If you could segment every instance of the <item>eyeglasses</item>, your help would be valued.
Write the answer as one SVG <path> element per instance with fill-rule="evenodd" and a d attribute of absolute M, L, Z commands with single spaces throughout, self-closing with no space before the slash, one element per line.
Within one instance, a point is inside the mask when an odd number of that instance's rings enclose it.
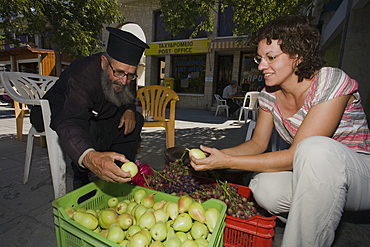
<path fill-rule="evenodd" d="M 285 53 L 283 52 L 279 54 L 274 56 L 268 55 L 264 56 L 260 56 L 258 55 L 254 57 L 254 59 L 255 63 L 260 64 L 262 60 L 262 59 L 266 59 L 264 60 L 268 63 L 270 63 L 274 62 L 275 59 L 279 56 Z"/>
<path fill-rule="evenodd" d="M 109 60 L 107 58 L 108 63 L 110 66 L 113 72 L 113 75 L 118 78 L 122 78 L 126 76 L 128 81 L 134 80 L 138 77 L 137 76 L 135 73 L 126 73 L 123 71 L 116 71 L 112 66 Z"/>

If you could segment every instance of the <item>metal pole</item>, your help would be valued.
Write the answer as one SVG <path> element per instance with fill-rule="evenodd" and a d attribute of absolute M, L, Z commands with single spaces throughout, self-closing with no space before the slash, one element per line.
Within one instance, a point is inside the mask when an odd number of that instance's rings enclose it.
<path fill-rule="evenodd" d="M 345 47 L 346 38 L 348 29 L 349 22 L 351 10 L 352 8 L 352 0 L 347 0 L 347 5 L 346 16 L 344 20 L 343 30 L 341 43 L 340 47 L 339 56 L 338 67 L 341 68 L 342 66 L 344 53 Z"/>

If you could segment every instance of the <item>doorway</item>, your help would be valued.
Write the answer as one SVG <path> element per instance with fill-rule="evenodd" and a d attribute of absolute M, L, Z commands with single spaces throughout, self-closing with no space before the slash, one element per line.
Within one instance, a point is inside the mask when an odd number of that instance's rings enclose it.
<path fill-rule="evenodd" d="M 232 80 L 233 62 L 233 56 L 231 55 L 219 55 L 217 59 L 217 76 L 216 80 L 215 93 L 221 95 L 222 97 L 223 90 L 231 81 Z"/>

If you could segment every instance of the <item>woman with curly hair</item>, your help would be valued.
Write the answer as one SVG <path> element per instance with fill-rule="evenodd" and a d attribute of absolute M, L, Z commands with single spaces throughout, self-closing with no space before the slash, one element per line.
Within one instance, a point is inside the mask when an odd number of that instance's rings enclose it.
<path fill-rule="evenodd" d="M 370 210 L 370 133 L 358 89 L 358 83 L 338 68 L 323 67 L 320 44 L 320 33 L 304 16 L 288 15 L 271 21 L 251 35 L 250 41 L 257 46 L 257 55 L 255 61 L 264 76 L 266 86 L 259 96 L 259 115 L 253 135 L 251 139 L 237 146 L 221 150 L 204 146 L 200 147 L 209 157 L 202 159 L 192 158 L 191 164 L 196 170 L 227 169 L 239 169 L 257 172 L 249 185 L 258 204 L 286 223 L 282 246 L 331 246 L 335 237 L 335 231 L 345 210 Z M 265 153 L 274 127 L 285 141 L 291 145 L 288 149 Z"/>

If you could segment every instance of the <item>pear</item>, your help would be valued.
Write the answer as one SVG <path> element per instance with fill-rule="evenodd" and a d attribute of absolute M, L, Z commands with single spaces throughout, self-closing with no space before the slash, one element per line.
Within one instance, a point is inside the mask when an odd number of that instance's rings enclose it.
<path fill-rule="evenodd" d="M 96 217 L 97 219 L 98 217 L 98 212 L 97 214 L 96 210 L 92 209 L 89 209 L 85 211 L 85 213 L 89 213 Z"/>
<path fill-rule="evenodd" d="M 171 219 L 169 219 L 169 220 L 165 222 L 167 227 L 172 227 L 172 225 L 174 221 Z"/>
<path fill-rule="evenodd" d="M 138 172 L 138 166 L 133 162 L 125 162 L 121 167 L 122 170 L 126 172 L 130 173 L 131 177 L 131 178 L 135 176 Z"/>
<path fill-rule="evenodd" d="M 189 215 L 188 213 L 182 213 L 178 215 L 178 217 L 174 220 L 172 228 L 176 231 L 186 232 L 189 231 L 191 229 L 193 224 L 192 219 Z"/>
<path fill-rule="evenodd" d="M 135 208 L 134 212 L 132 212 L 137 222 L 138 222 L 141 216 L 148 210 L 145 206 L 141 205 L 139 205 Z"/>
<path fill-rule="evenodd" d="M 118 245 L 125 247 L 127 247 L 129 242 L 129 241 L 125 239 L 126 240 L 124 240 Z"/>
<path fill-rule="evenodd" d="M 108 229 L 104 229 L 100 231 L 99 234 L 100 235 L 105 238 L 107 238 L 108 233 Z"/>
<path fill-rule="evenodd" d="M 193 201 L 193 202 L 189 207 L 188 212 L 189 214 L 193 219 L 202 223 L 205 223 L 206 219 L 204 213 L 205 215 L 205 211 L 203 207 L 200 203 Z"/>
<path fill-rule="evenodd" d="M 212 236 L 212 235 L 213 234 L 209 233 L 206 239 L 207 241 L 211 241 L 210 240 Z"/>
<path fill-rule="evenodd" d="M 125 236 L 125 233 L 117 223 L 114 223 L 109 227 L 108 232 L 107 239 L 108 239 L 115 243 L 120 243 L 124 240 Z"/>
<path fill-rule="evenodd" d="M 140 228 L 144 229 L 148 229 L 149 230 L 155 225 L 156 221 L 156 219 L 153 211 L 151 210 L 147 210 L 140 218 L 138 222 L 139 222 L 139 224 Z"/>
<path fill-rule="evenodd" d="M 136 201 L 135 203 L 136 205 L 131 208 L 133 209 L 130 209 L 130 212 L 126 212 L 134 216 L 135 218 L 135 211 L 138 207 L 140 204 L 136 204 Z"/>
<path fill-rule="evenodd" d="M 71 207 L 68 207 L 64 208 L 64 209 L 70 219 L 73 219 L 73 214 L 77 211 L 73 208 Z"/>
<path fill-rule="evenodd" d="M 97 226 L 93 231 L 93 232 L 98 233 L 100 233 L 101 229 L 100 226 Z"/>
<path fill-rule="evenodd" d="M 220 212 L 215 208 L 209 208 L 205 211 L 205 215 L 204 213 L 206 219 L 205 223 L 207 226 L 209 231 L 212 233 L 220 216 Z"/>
<path fill-rule="evenodd" d="M 134 201 L 138 204 L 140 204 L 141 200 L 147 195 L 146 190 L 142 189 L 139 189 L 135 191 L 134 194 Z"/>
<path fill-rule="evenodd" d="M 154 211 L 154 214 L 156 218 L 156 222 L 163 221 L 163 222 L 167 222 L 169 217 L 168 213 L 166 212 L 162 209 L 158 209 Z"/>
<path fill-rule="evenodd" d="M 108 207 L 113 208 L 115 208 L 119 202 L 118 198 L 117 197 L 113 197 L 109 199 L 107 203 L 108 203 Z"/>
<path fill-rule="evenodd" d="M 162 209 L 163 209 L 165 204 L 166 204 L 166 201 L 164 200 L 159 201 L 155 202 L 152 208 L 155 210 Z"/>
<path fill-rule="evenodd" d="M 167 229 L 167 239 L 168 239 L 174 236 L 175 235 L 175 231 L 171 225 L 172 224 L 170 224 L 167 222 L 165 222 Z"/>
<path fill-rule="evenodd" d="M 135 202 L 131 202 L 127 205 L 126 212 L 127 213 L 132 214 L 132 209 L 137 205 L 139 204 L 137 203 L 134 201 Z"/>
<path fill-rule="evenodd" d="M 164 222 L 162 221 L 160 221 L 156 223 L 155 224 L 150 230 L 150 233 L 152 238 L 157 241 L 162 241 L 166 239 L 167 237 L 167 228 Z"/>
<path fill-rule="evenodd" d="M 117 222 L 120 227 L 124 230 L 127 230 L 132 224 L 133 226 L 134 220 L 132 215 L 127 213 L 122 213 L 124 214 L 119 215 L 117 219 Z"/>
<path fill-rule="evenodd" d="M 96 229 L 99 223 L 96 217 L 88 213 L 82 212 L 80 212 L 76 211 L 73 216 L 73 219 L 80 224 L 87 228 L 92 230 Z"/>
<path fill-rule="evenodd" d="M 151 247 L 164 247 L 164 244 L 162 242 L 158 241 L 154 241 L 148 246 Z"/>
<path fill-rule="evenodd" d="M 125 199 L 121 202 L 123 202 L 127 204 L 129 204 L 131 201 L 129 199 Z M 133 198 L 132 199 L 133 201 Z"/>
<path fill-rule="evenodd" d="M 148 247 L 150 242 L 148 239 L 148 238 L 145 233 L 141 232 L 138 232 L 132 236 L 130 241 L 129 242 L 128 247 Z"/>
<path fill-rule="evenodd" d="M 206 157 L 205 153 L 202 150 L 194 148 L 192 149 L 190 149 L 189 152 L 189 156 L 192 156 L 197 159 L 201 159 L 206 158 Z"/>
<path fill-rule="evenodd" d="M 129 240 L 131 240 L 132 236 L 138 232 L 142 230 L 138 225 L 133 225 L 127 229 L 126 234 L 126 238 Z"/>
<path fill-rule="evenodd" d="M 189 240 L 189 239 L 185 241 L 181 244 L 181 247 L 199 247 L 197 243 L 193 240 Z"/>
<path fill-rule="evenodd" d="M 167 204 L 166 211 L 169 215 L 169 217 L 173 220 L 175 220 L 179 213 L 178 210 L 178 204 L 174 202 L 170 202 Z"/>
<path fill-rule="evenodd" d="M 167 212 L 167 208 L 170 203 L 172 203 L 172 201 L 166 201 L 166 202 L 163 207 L 163 210 Z"/>
<path fill-rule="evenodd" d="M 175 234 L 181 241 L 182 242 L 183 242 L 188 239 L 187 234 L 184 232 L 176 232 Z"/>
<path fill-rule="evenodd" d="M 206 225 L 197 221 L 195 221 L 190 231 L 193 238 L 193 239 L 204 238 L 204 239 L 207 238 L 208 234 L 209 233 Z"/>
<path fill-rule="evenodd" d="M 81 212 L 83 212 L 87 210 L 84 208 L 79 208 L 77 209 L 76 210 L 76 211 Z"/>
<path fill-rule="evenodd" d="M 203 238 L 197 238 L 199 239 L 195 239 L 195 241 L 198 245 L 200 247 L 207 247 L 209 243 L 210 242 Z"/>
<path fill-rule="evenodd" d="M 141 204 L 147 208 L 152 208 L 154 204 L 154 194 L 156 193 L 150 193 L 150 194 L 143 198 L 142 197 Z"/>
<path fill-rule="evenodd" d="M 178 209 L 179 213 L 182 213 L 187 212 L 190 206 L 193 201 L 193 200 L 190 196 L 186 195 L 184 195 L 180 197 L 178 201 Z"/>
<path fill-rule="evenodd" d="M 118 218 L 118 215 L 115 210 L 111 209 L 105 209 L 101 211 L 99 215 L 99 224 L 102 228 L 107 229 L 109 228 L 111 224 L 116 223 Z"/>
<path fill-rule="evenodd" d="M 139 233 L 143 233 L 147 238 L 149 242 L 149 244 L 152 240 L 152 237 L 150 231 L 146 229 L 142 229 L 144 230 L 139 231 Z"/>
<path fill-rule="evenodd" d="M 116 212 L 119 214 L 125 213 L 128 205 L 126 202 L 121 201 L 121 202 L 118 203 L 116 207 Z"/>
<path fill-rule="evenodd" d="M 181 245 L 181 240 L 175 235 L 174 235 L 170 237 L 165 240 L 164 245 L 166 247 L 180 247 Z"/>

